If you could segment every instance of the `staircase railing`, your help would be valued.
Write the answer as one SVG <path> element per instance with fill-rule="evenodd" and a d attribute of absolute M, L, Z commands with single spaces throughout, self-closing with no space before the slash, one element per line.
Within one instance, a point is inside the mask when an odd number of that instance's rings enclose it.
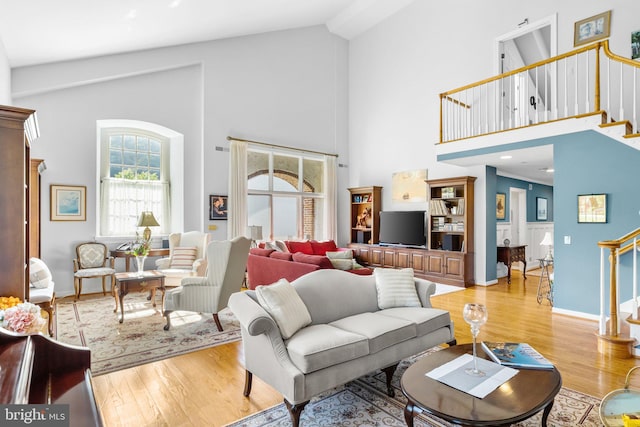
<path fill-rule="evenodd" d="M 545 60 L 440 94 L 440 143 L 448 142 L 551 122 L 590 115 L 603 114 L 603 122 L 621 122 L 628 127 L 628 134 L 638 133 L 638 114 L 637 101 L 639 96 L 637 80 L 640 63 L 613 54 L 604 40 Z"/>
<path fill-rule="evenodd" d="M 619 293 L 619 272 L 620 256 L 630 250 L 634 250 L 633 263 L 633 304 L 632 315 L 636 320 L 638 309 L 637 301 L 638 291 L 637 272 L 638 236 L 640 236 L 640 228 L 614 240 L 599 241 L 598 245 L 601 249 L 600 272 L 600 304 L 599 335 L 619 336 L 620 322 L 619 314 L 620 310 Z M 605 251 L 609 248 L 609 291 L 610 313 L 609 330 L 607 331 L 606 315 L 605 308 L 605 290 L 606 286 L 605 275 Z"/>

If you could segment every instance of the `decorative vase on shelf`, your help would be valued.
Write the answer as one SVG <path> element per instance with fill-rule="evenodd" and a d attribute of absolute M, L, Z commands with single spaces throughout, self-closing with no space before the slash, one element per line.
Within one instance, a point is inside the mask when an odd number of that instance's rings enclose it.
<path fill-rule="evenodd" d="M 146 256 L 136 256 L 137 270 L 138 275 L 142 275 L 144 270 L 144 265 L 146 258 Z"/>

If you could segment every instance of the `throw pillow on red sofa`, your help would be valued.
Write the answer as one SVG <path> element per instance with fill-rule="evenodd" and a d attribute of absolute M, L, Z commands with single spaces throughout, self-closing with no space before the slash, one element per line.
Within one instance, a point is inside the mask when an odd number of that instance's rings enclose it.
<path fill-rule="evenodd" d="M 312 240 L 310 242 L 314 255 L 326 255 L 326 251 L 333 252 L 338 250 L 334 240 L 330 240 L 321 242 Z"/>
<path fill-rule="evenodd" d="M 271 256 L 269 255 L 275 251 L 271 249 L 255 248 L 250 248 L 250 249 L 249 253 L 255 255 L 267 257 Z"/>
<path fill-rule="evenodd" d="M 292 254 L 293 261 L 298 262 L 317 265 L 322 269 L 332 269 L 334 268 L 332 264 L 329 259 L 325 256 L 317 255 L 310 255 L 299 252 Z"/>
<path fill-rule="evenodd" d="M 286 244 L 289 250 L 289 252 L 294 253 L 300 252 L 304 254 L 313 255 L 313 248 L 310 241 L 287 241 Z"/>

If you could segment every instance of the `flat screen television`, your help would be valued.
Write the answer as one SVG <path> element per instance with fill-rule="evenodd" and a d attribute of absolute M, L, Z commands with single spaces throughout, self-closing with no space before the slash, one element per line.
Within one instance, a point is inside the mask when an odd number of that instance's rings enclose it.
<path fill-rule="evenodd" d="M 381 245 L 390 245 L 414 247 L 424 248 L 426 245 L 425 225 L 426 215 L 426 211 L 380 211 L 379 241 Z"/>

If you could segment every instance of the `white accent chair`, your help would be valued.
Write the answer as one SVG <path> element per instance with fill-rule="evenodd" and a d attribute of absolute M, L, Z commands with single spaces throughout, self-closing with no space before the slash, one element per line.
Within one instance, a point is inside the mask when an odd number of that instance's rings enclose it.
<path fill-rule="evenodd" d="M 53 329 L 55 309 L 55 284 L 52 279 L 51 272 L 43 261 L 37 258 L 30 258 L 30 283 L 27 301 L 31 303 L 37 305 L 48 313 L 48 333 L 52 338 L 54 335 Z"/>
<path fill-rule="evenodd" d="M 211 237 L 210 233 L 205 233 L 198 231 L 189 231 L 191 232 L 179 233 L 173 233 L 169 235 L 169 245 L 170 253 L 169 257 L 163 258 L 156 260 L 156 266 L 158 270 L 176 269 L 170 265 L 172 265 L 172 260 L 175 248 L 196 247 L 196 254 L 195 259 L 191 267 L 192 271 L 196 272 L 198 276 L 204 276 L 206 271 L 206 255 L 205 251 Z"/>
<path fill-rule="evenodd" d="M 113 291 L 115 283 L 115 277 L 114 258 L 109 255 L 106 244 L 95 242 L 86 242 L 76 245 L 76 257 L 73 261 L 74 269 L 74 278 L 75 300 L 79 299 L 82 291 L 82 280 L 89 278 L 102 278 L 102 285 L 103 295 L 106 295 L 106 278 L 111 276 L 111 291 Z"/>
<path fill-rule="evenodd" d="M 202 277 L 186 277 L 182 279 L 179 287 L 166 291 L 164 310 L 163 314 L 167 320 L 163 330 L 169 330 L 171 326 L 170 316 L 173 311 L 192 311 L 202 313 L 212 313 L 218 330 L 223 331 L 222 326 L 217 313 L 227 306 L 230 295 L 241 290 L 245 274 L 247 261 L 251 240 L 241 236 L 231 240 L 221 241 L 213 241 L 208 244 L 206 251 L 206 255 L 208 262 L 206 276 Z"/>

